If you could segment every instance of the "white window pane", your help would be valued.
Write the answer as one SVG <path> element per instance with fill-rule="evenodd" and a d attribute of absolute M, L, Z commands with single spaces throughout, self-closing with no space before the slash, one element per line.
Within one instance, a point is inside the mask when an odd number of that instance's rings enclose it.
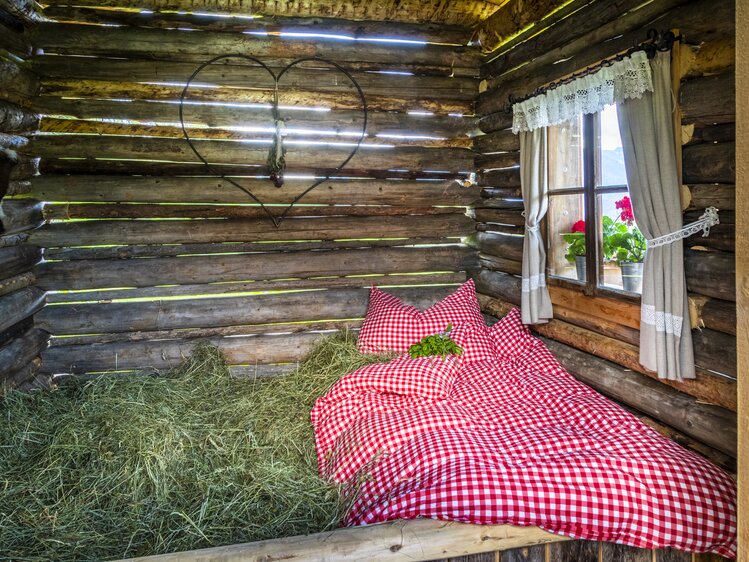
<path fill-rule="evenodd" d="M 548 128 L 548 151 L 549 187 L 550 191 L 568 188 L 578 188 L 583 186 L 583 166 L 582 155 L 583 151 L 582 116 L 575 121 Z"/>
<path fill-rule="evenodd" d="M 622 145 L 616 109 L 616 105 L 608 105 L 600 114 L 600 181 L 599 185 L 604 186 L 625 185 L 627 184 Z"/>
<path fill-rule="evenodd" d="M 645 251 L 645 241 L 634 220 L 631 210 L 631 201 L 627 192 L 602 194 L 598 196 L 598 223 L 602 233 L 602 250 L 600 254 L 603 261 L 603 279 L 599 282 L 601 286 L 637 293 L 641 292 L 642 263 Z"/>
<path fill-rule="evenodd" d="M 547 247 L 547 265 L 551 275 L 577 280 L 585 281 L 584 262 L 584 256 L 586 245 L 584 228 L 584 198 L 582 194 L 571 194 L 569 195 L 555 195 L 550 197 L 547 215 L 547 225 L 549 236 Z M 581 255 L 582 259 L 576 259 L 576 255 Z"/>

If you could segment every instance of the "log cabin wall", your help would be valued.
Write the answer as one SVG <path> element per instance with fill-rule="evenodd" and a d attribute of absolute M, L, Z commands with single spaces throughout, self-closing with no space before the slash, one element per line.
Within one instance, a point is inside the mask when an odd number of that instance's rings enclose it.
<path fill-rule="evenodd" d="M 271 374 L 302 357 L 322 331 L 357 325 L 366 310 L 369 285 L 398 286 L 397 293 L 421 306 L 453 289 L 475 263 L 475 251 L 460 242 L 475 229 L 466 207 L 478 197 L 478 188 L 458 183 L 472 172 L 473 102 L 478 90 L 479 51 L 465 46 L 471 32 L 452 26 L 364 23 L 307 18 L 253 19 L 162 12 L 51 6 L 44 15 L 58 21 L 39 23 L 27 36 L 36 54 L 29 61 L 42 86 L 30 106 L 42 116 L 39 131 L 22 150 L 40 158 L 40 175 L 10 183 L 12 202 L 43 201 L 44 225 L 30 233 L 29 242 L 44 249 L 44 261 L 35 268 L 37 287 L 48 292 L 47 305 L 35 318 L 36 327 L 52 334 L 50 346 L 42 355 L 42 372 L 52 375 L 169 368 L 186 355 L 196 340 L 208 338 L 224 350 L 235 374 Z M 343 171 L 308 194 L 277 230 L 245 193 L 207 172 L 182 138 L 177 102 L 185 82 L 200 62 L 232 52 L 256 56 L 277 70 L 296 57 L 324 56 L 350 69 L 364 90 L 369 108 L 369 127 L 361 149 Z M 284 205 L 310 184 L 312 176 L 326 176 L 350 151 L 362 123 L 358 98 L 344 75 L 314 63 L 290 71 L 279 85 L 282 116 L 287 120 L 287 182 L 280 190 L 271 184 L 265 164 L 274 128 L 271 112 L 272 82 L 256 68 L 235 59 L 206 68 L 188 94 L 184 119 L 199 151 L 223 174 L 236 176 L 265 203 Z M 408 42 L 381 42 L 383 35 Z M 356 37 L 349 41 L 315 34 Z"/>
<path fill-rule="evenodd" d="M 686 382 L 662 381 L 638 365 L 639 305 L 611 298 L 591 297 L 557 286 L 549 287 L 556 319 L 535 329 L 570 372 L 591 386 L 634 409 L 644 419 L 678 441 L 712 457 L 717 462 L 732 469 L 736 452 L 736 325 L 734 271 L 734 175 L 735 163 L 734 132 L 734 4 L 732 0 L 664 0 L 656 2 L 599 0 L 594 2 L 573 2 L 508 42 L 486 58 L 482 68 L 483 84 L 476 108 L 483 134 L 475 139 L 476 162 L 483 199 L 476 207 L 481 268 L 476 279 L 486 313 L 498 315 L 519 302 L 523 222 L 520 194 L 518 140 L 510 131 L 511 113 L 503 110 L 510 94 L 521 97 L 538 87 L 615 54 L 644 39 L 649 28 L 678 29 L 686 39 L 679 51 L 681 72 L 680 99 L 683 139 L 683 182 L 688 188 L 689 206 L 685 213 L 685 223 L 696 219 L 707 205 L 719 208 L 721 224 L 711 231 L 709 238 L 694 236 L 685 241 L 686 275 L 695 322 L 694 339 L 698 378 Z M 484 35 L 495 39 L 502 35 L 485 28 Z"/>
<path fill-rule="evenodd" d="M 49 333 L 34 327 L 33 315 L 44 305 L 44 293 L 36 287 L 32 269 L 41 258 L 41 249 L 28 241 L 29 232 L 41 222 L 40 203 L 31 199 L 17 201 L 7 198 L 10 182 L 21 181 L 35 173 L 37 162 L 33 155 L 21 154 L 28 143 L 27 136 L 38 128 L 39 119 L 30 106 L 39 84 L 28 66 L 27 61 L 32 49 L 23 32 L 34 23 L 34 11 L 20 11 L 3 1 L 0 5 L 0 389 L 18 387 L 26 389 L 47 385 L 49 378 L 37 376 L 41 361 L 40 354 L 47 345 Z"/>

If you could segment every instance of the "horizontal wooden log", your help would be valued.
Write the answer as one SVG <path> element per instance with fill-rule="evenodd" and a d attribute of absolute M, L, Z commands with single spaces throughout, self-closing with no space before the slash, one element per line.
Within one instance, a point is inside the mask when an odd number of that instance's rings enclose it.
<path fill-rule="evenodd" d="M 366 63 L 396 63 L 422 64 L 434 66 L 478 68 L 480 54 L 477 49 L 400 43 L 395 47 L 349 42 L 329 42 L 254 36 L 246 34 L 227 34 L 208 31 L 193 33 L 177 30 L 105 27 L 56 23 L 40 23 L 31 35 L 33 45 L 47 53 L 93 55 L 153 59 L 204 61 L 209 58 L 229 53 L 249 53 L 269 64 L 285 64 L 301 57 L 320 57 L 333 60 L 348 67 L 368 67 Z"/>
<path fill-rule="evenodd" d="M 536 325 L 531 328 L 542 335 L 556 340 L 641 374 L 686 393 L 705 402 L 736 411 L 736 389 L 735 382 L 729 378 L 714 375 L 707 371 L 700 369 L 696 379 L 680 381 L 658 379 L 656 373 L 644 369 L 639 363 L 639 346 L 572 324 L 555 319 L 546 324 Z M 499 305 L 504 312 L 509 304 L 519 304 L 520 296 L 520 278 L 487 271 L 480 274 L 476 282 L 477 291 L 488 295 L 490 299 L 482 298 L 482 304 L 485 311 L 491 312 Z M 491 301 L 491 298 L 500 300 L 498 305 Z"/>
<path fill-rule="evenodd" d="M 544 341 L 554 355 L 567 370 L 576 377 L 600 392 L 630 405 L 640 411 L 653 417 L 695 439 L 732 456 L 736 456 L 736 435 L 735 414 L 723 408 L 702 403 L 692 397 L 609 362 L 589 354 L 581 352 L 570 346 L 545 338 Z"/>
<path fill-rule="evenodd" d="M 166 204 L 45 204 L 43 210 L 44 220 L 67 220 L 81 218 L 138 219 L 161 218 L 243 218 L 266 219 L 267 215 L 264 209 L 257 205 L 208 205 L 200 206 L 177 204 L 172 205 Z M 387 206 L 318 205 L 317 206 L 295 205 L 286 216 L 293 217 L 351 216 L 408 216 L 457 214 L 465 214 L 465 207 L 409 207 Z"/>
<path fill-rule="evenodd" d="M 479 264 L 481 268 L 513 275 L 521 275 L 522 271 L 522 263 L 519 261 L 503 258 L 486 254 L 479 254 Z"/>
<path fill-rule="evenodd" d="M 705 296 L 696 294 L 689 294 L 690 310 L 693 311 L 693 328 L 707 328 L 735 336 L 737 332 L 736 319 L 736 304 L 733 302 L 716 299 Z"/>
<path fill-rule="evenodd" d="M 430 246 L 434 248 L 460 245 L 460 239 L 436 236 L 408 238 L 404 237 L 375 239 L 367 238 L 340 240 L 259 242 L 208 243 L 204 244 L 160 244 L 122 245 L 63 248 L 45 248 L 44 252 L 45 260 L 55 261 L 80 260 L 98 260 L 163 257 L 222 254 L 234 253 L 238 254 L 284 252 L 298 252 L 330 250 L 423 246 Z"/>
<path fill-rule="evenodd" d="M 693 250 L 685 250 L 685 274 L 689 291 L 695 293 L 728 301 L 736 302 L 735 278 L 735 258 L 733 254 L 713 251 L 712 252 Z"/>
<path fill-rule="evenodd" d="M 151 125 L 155 123 L 175 125 L 179 123 L 179 108 L 178 104 L 134 100 L 129 102 L 87 99 L 67 99 L 43 96 L 35 98 L 32 108 L 43 116 L 59 116 L 84 120 L 103 120 L 114 119 L 125 120 L 134 124 Z M 183 107 L 184 122 L 194 137 L 199 138 L 210 132 L 237 135 L 242 134 L 249 138 L 251 134 L 273 134 L 273 120 L 270 108 L 244 107 L 190 104 Z M 367 123 L 367 132 L 370 136 L 383 135 L 383 142 L 396 136 L 465 138 L 476 132 L 476 122 L 473 118 L 386 112 L 369 112 Z M 314 136 L 314 131 L 321 131 L 318 136 L 329 137 L 346 133 L 349 139 L 361 133 L 364 114 L 360 111 L 306 111 L 294 110 L 281 112 L 290 139 L 299 136 Z M 62 127 L 50 127 L 50 119 L 45 119 L 41 130 L 51 131 Z M 204 128 L 223 129 L 219 131 L 208 131 Z M 248 132 L 236 131 L 242 127 Z"/>
<path fill-rule="evenodd" d="M 506 108 L 500 105 L 501 109 L 491 112 L 486 112 L 478 111 L 479 118 L 479 127 L 482 132 L 489 134 L 493 132 L 505 130 L 511 127 L 513 118 L 511 111 L 507 111 Z M 505 103 L 510 102 L 506 98 Z"/>
<path fill-rule="evenodd" d="M 64 158 L 158 160 L 189 163 L 195 163 L 197 173 L 205 168 L 185 140 L 180 139 L 136 138 L 115 136 L 76 136 L 74 143 L 68 137 L 52 136 L 36 136 L 26 149 L 27 153 L 44 158 Z M 349 162 L 346 168 L 373 168 L 378 169 L 405 168 L 409 170 L 441 170 L 449 172 L 470 171 L 473 167 L 472 153 L 468 149 L 402 147 L 389 149 L 382 146 L 368 146 L 364 144 Z M 195 140 L 192 144 L 210 164 L 230 164 L 244 166 L 248 171 L 265 169 L 270 143 L 244 143 L 240 141 L 225 141 Z M 286 161 L 290 168 L 310 161 L 322 168 L 336 168 L 352 153 L 354 143 L 326 143 L 322 145 L 305 145 L 300 141 L 286 141 Z"/>
<path fill-rule="evenodd" d="M 693 339 L 695 362 L 697 366 L 703 369 L 722 374 L 732 378 L 737 378 L 737 365 L 736 336 L 705 328 L 694 332 Z"/>
<path fill-rule="evenodd" d="M 41 251 L 39 247 L 22 244 L 20 245 L 5 247 L 0 247 L 0 277 L 4 280 L 13 277 L 30 270 L 41 258 Z"/>
<path fill-rule="evenodd" d="M 516 261 L 522 261 L 523 251 L 523 244 L 524 238 L 520 236 L 509 235 L 493 232 L 482 232 L 477 234 L 477 248 L 484 253 Z"/>
<path fill-rule="evenodd" d="M 413 274 L 395 272 L 387 275 L 367 274 L 343 277 L 318 277 L 295 279 L 274 279 L 270 280 L 190 284 L 119 289 L 81 290 L 71 293 L 65 291 L 47 293 L 47 303 L 98 302 L 127 299 L 151 299 L 214 295 L 228 296 L 233 294 L 318 289 L 355 288 L 368 288 L 373 285 L 389 287 L 394 286 L 451 285 L 462 283 L 466 280 L 465 272 L 445 273 L 424 272 Z M 189 336 L 177 334 L 169 334 L 169 338 Z M 283 331 L 287 331 L 289 327 L 284 327 Z"/>
<path fill-rule="evenodd" d="M 435 271 L 463 271 L 475 265 L 475 255 L 470 249 L 458 247 L 436 248 L 376 248 L 326 251 L 155 258 L 127 260 L 81 260 L 66 262 L 45 262 L 36 267 L 37 286 L 50 290 L 63 290 L 116 287 L 145 287 L 157 285 L 174 285 L 246 281 L 350 275 L 398 273 L 415 273 Z"/>
<path fill-rule="evenodd" d="M 0 298 L 5 295 L 34 284 L 35 282 L 35 277 L 33 273 L 29 271 L 15 276 L 0 280 Z"/>
<path fill-rule="evenodd" d="M 714 144 L 700 144 L 683 148 L 683 182 L 700 184 L 707 183 L 724 183 L 733 184 L 735 180 L 735 142 Z"/>
<path fill-rule="evenodd" d="M 720 223 L 710 228 L 709 236 L 704 236 L 699 233 L 686 238 L 684 243 L 688 247 L 696 247 L 712 249 L 730 252 L 734 252 L 735 248 L 735 215 L 734 211 L 724 210 L 720 213 Z M 687 211 L 684 215 L 684 223 L 690 223 L 698 220 L 704 211 L 697 210 L 695 211 Z"/>
<path fill-rule="evenodd" d="M 482 22 L 478 30 L 478 38 L 485 50 L 492 51 L 529 26 L 535 24 L 540 20 L 569 3 L 567 0 L 544 0 L 529 2 L 522 0 L 509 0 L 504 6 Z"/>
<path fill-rule="evenodd" d="M 474 149 L 483 154 L 501 151 L 519 151 L 520 148 L 518 135 L 514 134 L 511 129 L 505 129 L 475 137 Z"/>
<path fill-rule="evenodd" d="M 320 17 L 276 17 L 251 19 L 224 16 L 176 12 L 133 11 L 92 7 L 48 6 L 44 11 L 45 16 L 56 21 L 121 25 L 166 29 L 183 28 L 210 31 L 237 32 L 262 32 L 270 34 L 286 33 L 323 34 L 354 37 L 360 39 L 383 37 L 450 45 L 466 45 L 471 37 L 472 32 L 464 27 L 423 22 L 419 24 L 389 21 L 385 22 L 352 20 Z"/>
<path fill-rule="evenodd" d="M 31 328 L 22 335 L 4 346 L 0 348 L 0 380 L 7 378 L 14 372 L 21 369 L 39 355 L 42 350 L 46 348 L 49 338 L 49 334 L 41 330 L 35 328 Z"/>
<path fill-rule="evenodd" d="M 0 202 L 0 233 L 9 234 L 32 229 L 43 223 L 42 208 L 42 204 L 38 201 L 31 199 L 5 199 Z"/>
<path fill-rule="evenodd" d="M 35 325 L 56 335 L 164 330 L 197 327 L 230 326 L 288 322 L 362 318 L 366 312 L 368 297 L 368 289 L 337 289 L 322 291 L 311 291 L 262 295 L 170 301 L 64 304 L 46 307 L 35 316 Z M 392 289 L 394 293 L 403 296 L 421 308 L 426 308 L 451 290 L 443 288 L 420 287 L 411 289 Z"/>
<path fill-rule="evenodd" d="M 685 2 L 666 0 L 647 10 L 647 14 L 643 16 L 631 11 L 642 6 L 642 0 L 619 0 L 615 2 L 588 3 L 564 19 L 538 31 L 533 36 L 518 44 L 499 49 L 489 57 L 482 70 L 483 75 L 487 77 L 499 76 L 518 66 L 570 45 L 584 44 L 581 38 L 588 37 L 602 29 L 613 28 L 612 32 L 616 31 L 620 33 L 648 24 L 647 20 L 671 8 Z M 586 45 L 590 48 L 599 43 L 591 41 Z M 607 37 L 599 35 L 596 39 Z"/>
<path fill-rule="evenodd" d="M 9 151 L 16 151 L 22 149 L 28 144 L 28 140 L 26 137 L 18 135 L 5 133 L 0 133 L 0 152 L 4 151 L 7 156 Z"/>
<path fill-rule="evenodd" d="M 327 4 L 311 4 L 302 6 L 280 5 L 273 0 L 258 0 L 251 6 L 237 4 L 229 0 L 215 0 L 209 4 L 196 5 L 186 0 L 141 0 L 139 8 L 159 12 L 170 12 L 174 11 L 190 13 L 210 13 L 216 16 L 245 16 L 249 14 L 272 18 L 279 16 L 308 17 L 324 16 L 330 18 L 338 18 L 352 20 L 376 20 L 384 23 L 397 22 L 409 22 L 415 24 L 445 24 L 463 26 L 471 26 L 493 13 L 498 8 L 495 3 L 478 0 L 455 0 L 446 6 L 435 0 L 430 0 L 412 5 L 393 5 L 376 3 L 360 4 L 331 3 Z M 123 9 L 123 4 L 118 0 L 78 0 L 76 5 Z M 51 0 L 47 5 L 69 5 L 69 0 Z"/>
<path fill-rule="evenodd" d="M 680 108 L 682 115 L 682 122 L 687 123 L 699 122 L 706 123 L 730 123 L 735 121 L 735 74 L 732 70 L 725 73 L 713 76 L 705 76 L 684 81 L 680 90 Z"/>
<path fill-rule="evenodd" d="M 518 197 L 484 197 L 482 192 L 482 198 L 474 202 L 474 207 L 477 209 L 494 209 L 511 210 L 521 216 L 524 208 L 524 204 L 522 198 Z"/>
<path fill-rule="evenodd" d="M 247 204 L 252 202 L 246 194 L 221 178 L 201 177 L 150 177 L 42 175 L 31 179 L 28 183 L 11 185 L 10 193 L 50 202 L 175 203 Z M 478 188 L 464 188 L 454 181 L 327 180 L 310 192 L 301 200 L 301 204 L 386 205 L 406 207 L 449 206 L 466 206 L 476 199 Z M 237 183 L 248 189 L 266 204 L 281 204 L 290 202 L 311 185 L 311 180 L 287 179 L 282 189 L 278 189 L 268 179 L 236 178 Z"/>
<path fill-rule="evenodd" d="M 31 67 L 43 78 L 44 90 L 50 96 L 50 89 L 57 80 L 70 84 L 91 81 L 102 82 L 98 87 L 107 89 L 107 84 L 149 82 L 184 85 L 196 69 L 197 62 L 176 62 L 130 59 L 114 60 L 107 58 L 82 58 L 73 56 L 49 56 L 39 55 L 31 58 Z M 352 70 L 352 75 L 362 88 L 368 100 L 388 95 L 412 100 L 422 97 L 434 99 L 471 101 L 478 89 L 478 82 L 475 78 L 443 72 L 432 73 L 428 69 L 423 72 L 398 74 Z M 196 84 L 208 84 L 242 90 L 257 90 L 267 104 L 273 99 L 273 83 L 269 74 L 252 63 L 238 58 L 227 58 L 203 69 L 195 79 Z M 356 94 L 354 85 L 340 73 L 328 65 L 293 68 L 279 81 L 279 92 L 285 106 L 290 100 L 284 97 L 284 93 L 303 92 L 343 93 Z M 189 93 L 187 100 L 202 99 L 200 95 L 210 95 L 196 85 Z M 144 99 L 137 89 L 129 98 Z M 179 100 L 180 87 L 170 99 Z"/>
<path fill-rule="evenodd" d="M 243 337 L 196 339 L 163 340 L 56 346 L 51 346 L 42 353 L 42 372 L 50 374 L 80 374 L 113 371 L 141 371 L 164 370 L 174 367 L 187 358 L 199 341 L 207 341 L 221 349 L 230 365 L 248 365 L 289 362 L 301 360 L 311 349 L 322 334 L 309 332 L 289 335 L 254 335 Z"/>
<path fill-rule="evenodd" d="M 27 38 L 23 35 L 23 25 L 12 25 L 8 16 L 1 18 L 6 21 L 0 21 L 0 48 L 11 53 L 16 56 L 21 57 L 25 57 L 29 55 L 32 50 Z M 3 8 L 0 5 L 0 10 Z"/>
<path fill-rule="evenodd" d="M 690 123 L 682 126 L 682 145 L 690 144 L 731 142 L 735 140 L 735 123 L 731 123 L 713 124 L 707 125 L 699 123 Z"/>
<path fill-rule="evenodd" d="M 719 74 L 733 68 L 735 64 L 735 36 L 721 38 L 698 45 L 683 46 L 681 53 L 681 74 L 683 79 L 689 79 L 709 75 Z"/>
<path fill-rule="evenodd" d="M 5 295 L 0 298 L 0 332 L 5 330 L 31 316 L 44 306 L 44 292 L 34 287 L 26 287 Z"/>
<path fill-rule="evenodd" d="M 10 180 L 24 180 L 33 176 L 39 174 L 39 169 L 40 159 L 36 157 L 23 155 L 19 153 L 18 158 L 15 164 L 11 169 L 10 174 Z"/>
<path fill-rule="evenodd" d="M 721 210 L 731 210 L 735 209 L 736 201 L 735 186 L 731 184 L 698 184 L 689 186 L 691 197 L 691 207 L 699 209 L 704 209 L 712 205 Z"/>
<path fill-rule="evenodd" d="M 521 199 L 522 196 L 519 184 L 517 187 L 485 187 L 481 189 L 481 198 L 492 199 L 496 198 L 503 199 Z M 480 206 L 477 202 L 475 206 Z"/>
<path fill-rule="evenodd" d="M 174 102 L 180 98 L 186 77 L 175 83 L 153 83 L 106 81 L 98 80 L 44 79 L 41 89 L 46 96 L 111 99 L 122 98 Z M 436 94 L 423 93 L 420 97 L 412 97 L 408 89 L 398 89 L 405 97 L 394 94 L 373 94 L 365 91 L 368 110 L 403 112 L 414 111 L 431 112 L 437 114 L 473 114 L 473 101 L 466 99 L 438 99 Z M 317 108 L 336 110 L 360 110 L 362 101 L 356 92 L 318 91 L 307 88 L 279 91 L 279 105 L 286 107 Z M 268 104 L 270 90 L 233 87 L 196 88 L 189 92 L 191 102 Z M 318 81 L 313 76 L 311 84 Z"/>
<path fill-rule="evenodd" d="M 0 57 L 0 100 L 13 104 L 22 105 L 36 94 L 39 88 L 39 82 L 37 76 L 32 72 L 20 66 L 15 62 Z"/>
<path fill-rule="evenodd" d="M 499 152 L 483 155 L 479 155 L 475 157 L 474 162 L 476 168 L 481 171 L 502 170 L 519 166 L 520 159 L 519 152 Z"/>
<path fill-rule="evenodd" d="M 13 104 L 0 101 L 0 131 L 7 133 L 29 133 L 37 131 L 39 123 L 39 116 L 26 109 Z"/>
<path fill-rule="evenodd" d="M 525 220 L 523 216 L 516 210 L 484 208 L 476 208 L 474 212 L 477 221 L 488 223 L 494 223 L 502 225 L 519 226 L 524 226 Z"/>
<path fill-rule="evenodd" d="M 693 42 L 707 41 L 734 35 L 734 6 L 728 2 L 717 4 L 711 0 L 697 0 L 689 3 L 689 10 L 684 10 L 680 5 L 688 2 L 684 0 L 673 0 L 673 2 L 643 2 L 641 7 L 624 18 L 618 16 L 607 24 L 598 27 L 573 41 L 565 39 L 562 47 L 546 51 L 527 64 L 518 65 L 489 81 L 487 92 L 481 96 L 477 103 L 477 113 L 484 114 L 498 111 L 511 93 L 518 97 L 527 95 L 538 87 L 594 64 L 605 58 L 627 50 L 631 45 L 643 41 L 643 30 L 648 28 L 667 29 L 677 28 Z M 571 28 L 565 25 L 565 32 L 571 32 Z"/>
<path fill-rule="evenodd" d="M 520 187 L 520 177 L 519 168 L 510 168 L 512 169 L 500 170 L 493 170 L 477 174 L 478 184 L 483 187 L 502 188 L 513 188 Z"/>
<path fill-rule="evenodd" d="M 0 382 L 0 387 L 7 389 L 17 389 L 23 391 L 27 391 L 32 390 L 32 383 L 38 378 L 38 374 L 41 367 L 41 357 L 35 357 L 19 369 L 9 374 L 7 378 Z"/>
<path fill-rule="evenodd" d="M 195 219 L 154 221 L 104 220 L 49 224 L 30 233 L 30 243 L 45 247 L 63 247 L 110 244 L 145 244 L 301 240 L 325 240 L 360 237 L 383 238 L 422 236 L 461 236 L 473 231 L 474 223 L 468 216 L 451 214 L 447 215 L 403 217 L 352 217 L 288 218 L 276 229 L 269 220 L 255 219 L 227 219 L 223 220 Z"/>

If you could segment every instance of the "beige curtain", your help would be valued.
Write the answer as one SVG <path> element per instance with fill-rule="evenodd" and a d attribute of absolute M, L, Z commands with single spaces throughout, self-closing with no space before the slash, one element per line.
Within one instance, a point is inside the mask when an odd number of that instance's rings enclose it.
<path fill-rule="evenodd" d="M 651 239 L 678 231 L 682 226 L 682 218 L 675 150 L 672 114 L 673 108 L 670 69 L 670 53 L 658 53 L 651 63 L 653 79 L 653 92 L 647 92 L 638 99 L 630 99 L 618 104 L 619 123 L 622 139 L 626 171 L 636 222 L 646 238 Z M 695 372 L 684 268 L 683 241 L 679 239 L 671 243 L 649 248 L 645 258 L 643 278 L 640 341 L 640 364 L 657 373 L 660 378 L 678 380 L 695 377 Z"/>
<path fill-rule="evenodd" d="M 523 324 L 535 324 L 547 322 L 552 316 L 552 307 L 545 279 L 546 255 L 540 229 L 541 222 L 547 211 L 548 205 L 548 178 L 546 157 L 547 153 L 547 128 L 538 128 L 531 131 L 519 132 L 520 148 L 520 168 L 522 192 L 525 211 L 525 230 L 523 250 L 521 306 Z"/>

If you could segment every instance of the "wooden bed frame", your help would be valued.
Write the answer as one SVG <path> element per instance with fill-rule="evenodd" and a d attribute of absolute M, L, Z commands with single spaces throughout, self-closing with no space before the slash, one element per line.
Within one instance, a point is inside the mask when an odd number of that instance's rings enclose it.
<path fill-rule="evenodd" d="M 441 559 L 500 551 L 554 542 L 571 540 L 567 537 L 553 534 L 536 527 L 522 527 L 510 525 L 478 525 L 423 519 L 405 521 L 401 520 L 361 527 L 344 528 L 310 535 L 289 537 L 211 548 L 130 559 L 131 561 L 156 562 L 258 562 L 280 561 L 361 560 L 404 562 Z"/>

